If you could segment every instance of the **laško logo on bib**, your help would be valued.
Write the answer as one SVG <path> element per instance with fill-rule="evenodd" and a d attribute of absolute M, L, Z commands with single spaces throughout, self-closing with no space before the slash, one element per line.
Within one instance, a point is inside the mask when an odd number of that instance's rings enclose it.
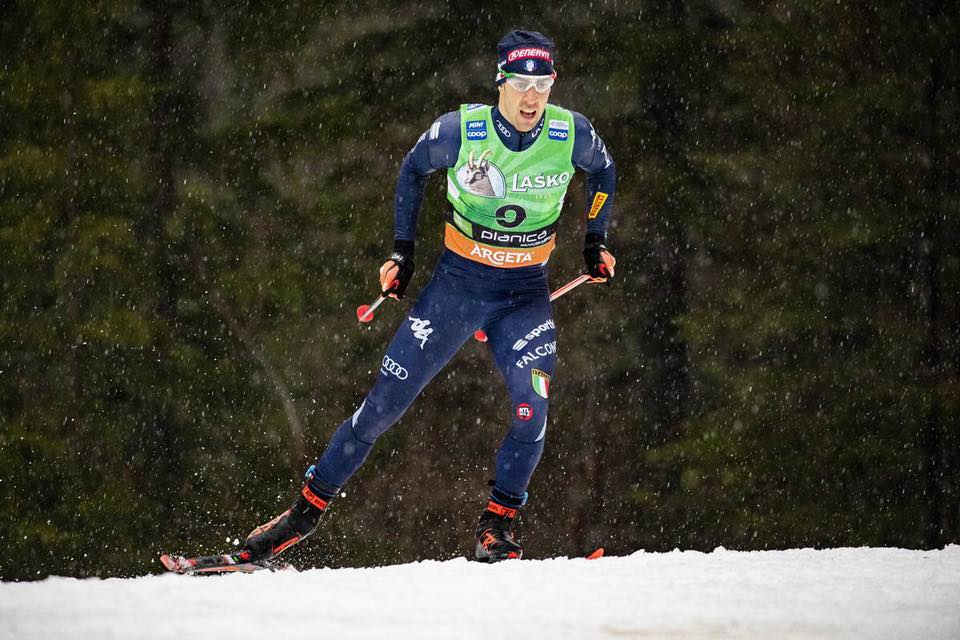
<path fill-rule="evenodd" d="M 570 172 L 562 172 L 562 173 L 550 175 L 539 174 L 534 176 L 515 174 L 512 177 L 510 189 L 513 192 L 525 192 L 529 190 L 542 189 L 548 189 L 562 187 L 570 180 L 571 176 Z"/>

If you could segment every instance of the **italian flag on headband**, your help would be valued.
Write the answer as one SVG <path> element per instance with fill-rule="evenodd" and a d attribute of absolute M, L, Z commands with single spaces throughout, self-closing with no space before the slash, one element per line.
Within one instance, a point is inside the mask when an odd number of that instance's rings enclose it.
<path fill-rule="evenodd" d="M 548 398 L 550 376 L 542 370 L 536 369 L 532 369 L 532 385 L 535 392 L 544 399 Z"/>

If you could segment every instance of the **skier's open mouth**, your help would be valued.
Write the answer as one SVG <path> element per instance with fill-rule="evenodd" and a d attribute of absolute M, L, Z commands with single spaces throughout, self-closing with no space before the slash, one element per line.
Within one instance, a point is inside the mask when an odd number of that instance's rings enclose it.
<path fill-rule="evenodd" d="M 520 112 L 521 117 L 527 120 L 534 120 L 537 115 L 537 110 L 527 110 L 521 109 Z"/>

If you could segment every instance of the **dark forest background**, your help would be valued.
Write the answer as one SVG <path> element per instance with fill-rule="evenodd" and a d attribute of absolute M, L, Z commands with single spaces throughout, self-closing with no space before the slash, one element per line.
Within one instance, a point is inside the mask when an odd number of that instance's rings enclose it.
<path fill-rule="evenodd" d="M 486 5 L 474 2 L 4 2 L 0 6 L 0 578 L 29 580 L 51 574 L 121 576 L 157 571 L 159 552 L 215 552 L 283 509 L 335 427 L 361 402 L 409 299 L 388 305 L 372 325 L 358 326 L 353 310 L 376 295 L 376 270 L 392 247 L 392 197 L 401 158 L 436 117 L 464 102 L 494 102 L 495 43 L 510 28 L 539 29 L 556 40 L 559 77 L 550 101 L 587 114 L 617 160 L 619 184 L 609 243 L 620 262 L 612 286 L 580 288 L 555 304 L 560 349 L 546 453 L 532 484 L 520 536 L 530 557 L 580 554 L 602 544 L 614 555 L 646 550 L 865 545 L 929 548 L 960 542 L 960 118 L 958 9 L 954 3 L 700 0 Z M 485 346 L 471 341 L 376 448 L 314 538 L 288 554 L 301 566 L 350 566 L 466 556 L 511 407 Z M 582 177 L 571 187 L 552 269 L 554 286 L 580 274 L 585 203 Z M 442 246 L 443 176 L 428 182 L 412 295 L 424 285 Z"/>

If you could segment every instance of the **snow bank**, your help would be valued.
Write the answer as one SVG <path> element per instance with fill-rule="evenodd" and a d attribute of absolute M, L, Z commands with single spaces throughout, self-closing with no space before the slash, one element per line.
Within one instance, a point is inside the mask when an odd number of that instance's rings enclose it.
<path fill-rule="evenodd" d="M 163 575 L 108 580 L 52 578 L 37 583 L 0 583 L 0 638 L 206 638 L 235 640 L 241 638 L 409 638 L 424 639 L 515 638 L 772 638 L 960 639 L 960 546 L 938 551 L 879 549 L 794 550 L 773 552 L 643 553 L 597 560 L 571 559 L 511 562 L 488 566 L 461 560 L 369 568 L 196 577 Z"/>

